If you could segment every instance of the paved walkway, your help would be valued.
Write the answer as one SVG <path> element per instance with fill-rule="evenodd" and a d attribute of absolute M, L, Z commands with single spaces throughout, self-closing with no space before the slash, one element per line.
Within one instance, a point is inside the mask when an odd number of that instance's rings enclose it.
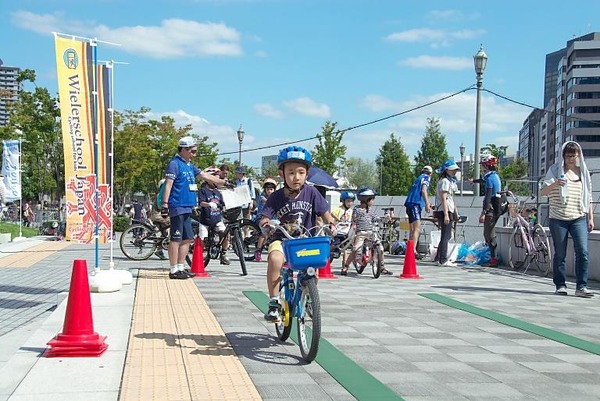
<path fill-rule="evenodd" d="M 282 344 L 275 338 L 273 325 L 264 322 L 260 308 L 254 302 L 265 289 L 265 263 L 248 263 L 249 276 L 240 276 L 235 258 L 227 268 L 212 261 L 206 269 L 212 277 L 182 281 L 167 279 L 167 263 L 154 258 L 144 262 L 128 261 L 116 247 L 113 260 L 117 269 L 129 269 L 137 280 L 115 293 L 91 294 L 95 331 L 107 337 L 108 351 L 99 358 L 42 358 L 48 340 L 61 331 L 73 259 L 87 259 L 90 271 L 93 267 L 94 247 L 71 244 L 26 267 L 0 267 L 0 400 L 125 400 L 136 399 L 185 400 L 218 399 L 213 391 L 223 392 L 221 399 L 306 400 L 382 399 L 368 394 L 387 394 L 389 399 L 422 400 L 600 400 L 600 294 L 592 299 L 554 296 L 551 279 L 523 275 L 500 269 L 472 267 L 443 268 L 419 262 L 420 280 L 401 280 L 396 277 L 402 270 L 403 258 L 389 257 L 386 264 L 396 275 L 375 279 L 350 272 L 348 276 L 319 282 L 323 319 L 322 345 L 317 361 L 306 365 L 301 359 L 297 345 L 290 340 Z M 30 249 L 40 244 L 41 240 L 31 240 L 0 246 L 0 252 Z M 105 270 L 111 258 L 107 244 L 100 249 L 100 266 Z M 238 386 L 250 389 L 244 393 Z"/>

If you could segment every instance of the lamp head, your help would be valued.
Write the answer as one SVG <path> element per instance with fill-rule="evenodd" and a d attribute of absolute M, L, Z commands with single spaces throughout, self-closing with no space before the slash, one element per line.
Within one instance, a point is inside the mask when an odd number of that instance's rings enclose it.
<path fill-rule="evenodd" d="M 479 50 L 474 57 L 474 64 L 475 70 L 477 75 L 483 75 L 484 72 L 486 68 L 488 57 L 487 55 L 483 50 L 482 44 Z"/>
<path fill-rule="evenodd" d="M 241 127 L 237 130 L 237 134 L 238 140 L 241 144 L 242 143 L 244 138 L 245 133 L 242 127 L 242 125 L 239 126 Z"/>

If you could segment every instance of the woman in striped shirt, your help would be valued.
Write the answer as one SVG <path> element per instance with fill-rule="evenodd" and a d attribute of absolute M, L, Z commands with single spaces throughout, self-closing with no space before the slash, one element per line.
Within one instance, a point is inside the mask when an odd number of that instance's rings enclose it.
<path fill-rule="evenodd" d="M 549 196 L 549 226 L 554 246 L 553 269 L 553 280 L 556 287 L 555 295 L 567 295 L 565 261 L 567 248 L 568 234 L 572 236 L 575 253 L 576 296 L 587 298 L 594 296 L 587 288 L 588 270 L 589 264 L 588 233 L 593 230 L 594 226 L 592 204 L 592 189 L 591 178 L 588 170 L 579 144 L 569 140 L 562 147 L 562 156 L 548 171 L 540 191 L 541 196 Z"/>

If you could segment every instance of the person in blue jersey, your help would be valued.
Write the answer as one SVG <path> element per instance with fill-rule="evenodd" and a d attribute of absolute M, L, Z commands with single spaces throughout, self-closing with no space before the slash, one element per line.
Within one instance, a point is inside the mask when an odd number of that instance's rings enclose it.
<path fill-rule="evenodd" d="M 495 226 L 502 213 L 501 208 L 501 196 L 499 193 L 501 189 L 501 180 L 496 170 L 497 162 L 497 157 L 490 155 L 482 155 L 479 165 L 483 168 L 484 174 L 482 179 L 473 181 L 484 184 L 484 193 L 483 208 L 478 221 L 484 225 L 483 235 L 484 239 L 490 250 L 490 261 L 483 266 L 498 267 L 496 252 L 497 245 Z"/>
<path fill-rule="evenodd" d="M 198 150 L 195 137 L 185 136 L 178 141 L 178 151 L 168 164 L 165 173 L 165 184 L 163 200 L 161 207 L 161 216 L 170 218 L 170 240 L 168 253 L 170 266 L 169 279 L 185 279 L 194 275 L 184 268 L 185 258 L 189 251 L 189 245 L 194 236 L 191 220 L 192 209 L 198 205 L 198 186 L 196 182 L 196 176 L 203 180 L 218 185 L 226 184 L 224 179 L 203 172 L 191 162 L 196 155 Z"/>
<path fill-rule="evenodd" d="M 298 223 L 308 229 L 315 227 L 317 215 L 321 217 L 325 223 L 329 224 L 333 237 L 335 233 L 335 227 L 334 220 L 329 211 L 329 204 L 316 188 L 305 184 L 309 169 L 312 164 L 312 157 L 309 151 L 299 146 L 288 146 L 280 151 L 277 159 L 278 173 L 284 180 L 284 186 L 269 196 L 262 211 L 259 225 L 263 230 L 267 230 L 271 219 L 278 219 L 282 224 L 289 223 Z M 284 234 L 278 230 L 271 234 L 273 240 L 268 248 L 267 269 L 267 286 L 270 299 L 265 319 L 270 322 L 280 322 L 280 316 L 279 293 L 280 271 L 284 263 L 284 257 L 282 241 Z M 289 234 L 296 236 L 302 234 L 298 232 Z"/>
<path fill-rule="evenodd" d="M 423 206 L 428 214 L 431 212 L 431 205 L 428 196 L 428 191 L 431 177 L 433 170 L 432 166 L 426 165 L 422 169 L 420 174 L 413 183 L 404 204 L 408 218 L 409 224 L 409 239 L 412 240 L 416 255 L 416 249 L 419 238 L 421 225 L 421 217 Z"/>

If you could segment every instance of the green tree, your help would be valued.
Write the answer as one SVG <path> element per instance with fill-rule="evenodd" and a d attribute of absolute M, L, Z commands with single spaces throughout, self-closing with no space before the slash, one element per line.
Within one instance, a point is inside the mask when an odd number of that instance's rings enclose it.
<path fill-rule="evenodd" d="M 404 147 L 398 139 L 392 133 L 389 138 L 380 149 L 376 162 L 379 168 L 379 174 L 380 182 L 378 186 L 380 195 L 406 195 L 414 179 L 411 173 L 409 158 L 405 151 Z"/>
<path fill-rule="evenodd" d="M 150 197 L 154 197 L 157 191 L 157 185 L 159 180 L 164 177 L 165 167 L 177 151 L 177 145 L 179 138 L 188 135 L 196 136 L 198 143 L 198 152 L 193 164 L 201 168 L 216 164 L 216 157 L 218 150 L 216 143 L 209 143 L 207 137 L 199 137 L 192 134 L 192 125 L 179 128 L 175 127 L 174 121 L 171 117 L 163 116 L 158 120 L 147 119 L 148 108 L 143 107 L 137 111 L 126 110 L 122 113 L 116 113 L 115 120 L 114 152 L 115 176 L 115 198 L 122 204 L 127 202 L 132 193 L 140 191 L 146 193 Z"/>
<path fill-rule="evenodd" d="M 19 89 L 17 101 L 9 103 L 9 122 L 7 126 L 0 128 L 0 139 L 22 139 L 21 159 L 22 173 L 22 197 L 41 200 L 44 194 L 49 195 L 51 199 L 59 199 L 64 193 L 64 155 L 62 147 L 62 136 L 59 121 L 60 112 L 57 98 L 51 96 L 46 88 L 39 87 L 35 84 L 36 75 L 34 70 L 26 69 L 20 72 L 17 81 L 21 83 L 30 82 L 34 87 L 32 91 L 24 89 Z"/>
<path fill-rule="evenodd" d="M 317 135 L 318 143 L 312 152 L 313 164 L 333 175 L 338 169 L 336 162 L 339 160 L 343 164 L 345 160 L 345 154 L 347 149 L 345 145 L 341 145 L 342 140 L 345 132 L 337 130 L 337 122 L 333 122 L 327 121 L 322 128 L 322 132 Z"/>
<path fill-rule="evenodd" d="M 421 142 L 421 147 L 414 158 L 415 164 L 413 172 L 414 179 L 418 176 L 425 165 L 430 165 L 435 169 L 440 167 L 443 163 L 449 159 L 447 148 L 446 137 L 441 131 L 441 127 L 439 119 L 435 118 L 428 118 L 424 135 Z M 429 189 L 431 193 L 435 192 L 436 185 L 439 177 L 435 174 L 432 174 Z M 466 180 L 467 175 L 464 176 Z"/>
<path fill-rule="evenodd" d="M 528 175 L 528 165 L 526 161 L 520 158 L 516 158 L 513 163 L 506 165 L 502 170 L 502 181 L 506 183 L 507 188 L 517 195 L 526 196 L 531 193 Z"/>
<path fill-rule="evenodd" d="M 378 188 L 378 184 L 377 169 L 374 163 L 357 157 L 348 158 L 343 165 L 344 175 L 348 182 L 348 187 L 356 189 L 365 186 L 369 186 L 374 188 Z"/>

